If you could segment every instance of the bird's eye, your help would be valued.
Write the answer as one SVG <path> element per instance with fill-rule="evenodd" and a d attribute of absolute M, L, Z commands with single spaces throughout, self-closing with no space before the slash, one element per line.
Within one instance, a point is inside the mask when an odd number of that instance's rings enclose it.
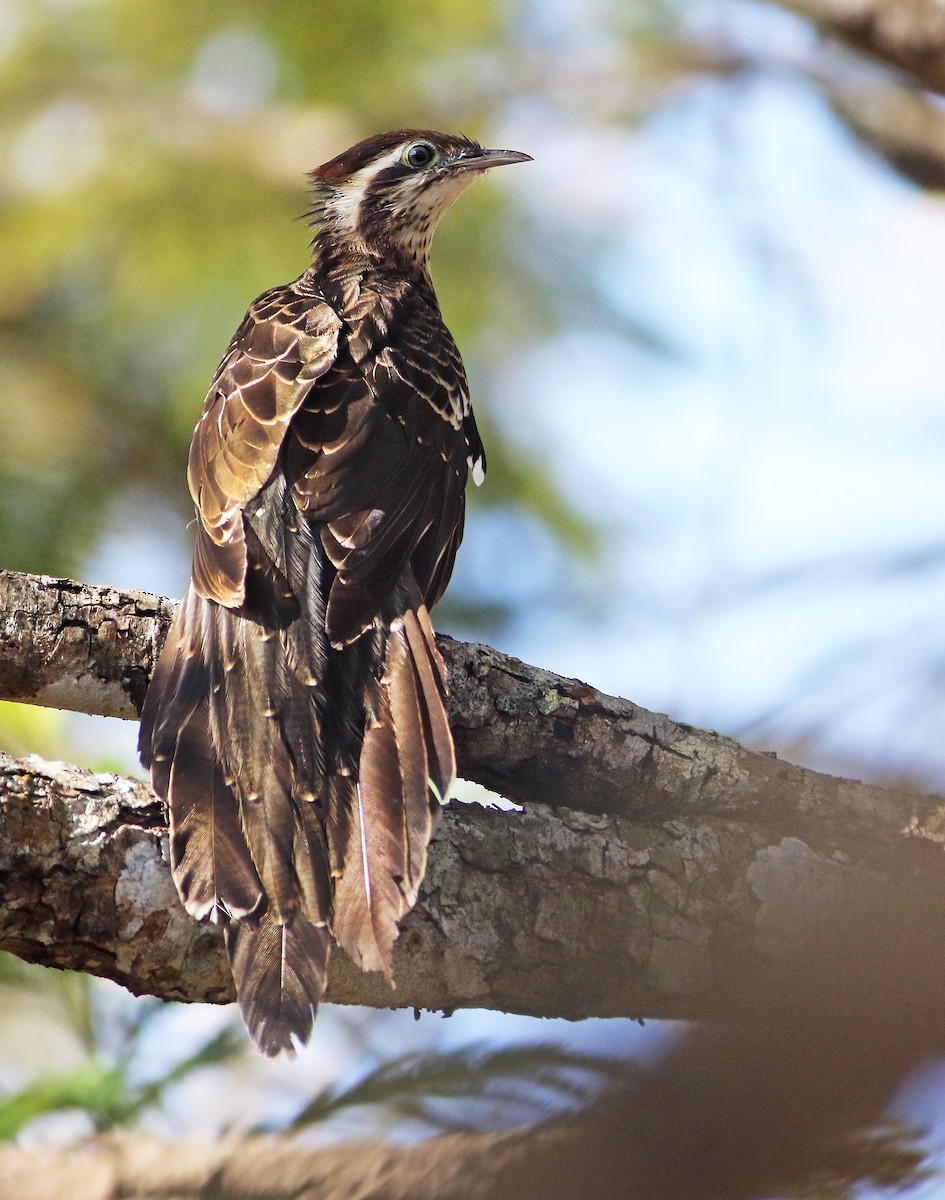
<path fill-rule="evenodd" d="M 420 141 L 411 144 L 404 152 L 403 159 L 408 166 L 414 169 L 421 169 L 431 164 L 437 156 L 436 148 L 428 142 Z"/>

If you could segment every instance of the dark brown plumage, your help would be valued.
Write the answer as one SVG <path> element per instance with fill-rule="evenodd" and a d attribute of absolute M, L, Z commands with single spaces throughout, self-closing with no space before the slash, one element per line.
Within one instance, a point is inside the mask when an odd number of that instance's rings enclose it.
<path fill-rule="evenodd" d="M 430 240 L 439 217 L 479 170 L 529 156 L 482 149 L 466 139 L 425 131 L 397 131 L 370 138 L 313 172 L 313 266 L 298 279 L 255 300 L 214 377 L 191 447 L 188 478 L 198 517 L 192 579 L 155 670 L 142 715 L 139 752 L 170 812 L 172 870 L 184 904 L 197 919 L 222 922 L 243 1017 L 260 1050 L 273 1055 L 309 1038 L 333 939 L 362 966 L 390 977 L 398 921 L 416 901 L 438 808 L 454 781 L 455 762 L 445 707 L 445 675 L 428 614 L 447 586 L 462 533 L 467 472 L 481 482 L 485 463 L 458 351 L 441 318 L 427 268 Z"/>

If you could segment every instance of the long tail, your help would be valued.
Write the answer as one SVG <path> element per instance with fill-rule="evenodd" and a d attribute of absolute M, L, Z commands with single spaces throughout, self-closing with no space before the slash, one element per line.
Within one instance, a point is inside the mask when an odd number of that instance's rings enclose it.
<path fill-rule="evenodd" d="M 333 819 L 329 825 L 329 847 L 339 875 L 335 893 L 333 933 L 337 941 L 363 969 L 382 971 L 392 983 L 392 948 L 398 933 L 397 923 L 415 903 L 426 868 L 427 849 L 439 811 L 439 801 L 447 796 L 455 774 L 454 752 L 445 709 L 445 673 L 425 607 L 418 603 L 395 618 L 384 632 L 383 668 L 379 678 L 371 678 L 366 689 L 366 726 L 360 751 L 357 779 L 342 777 L 336 781 Z"/>
<path fill-rule="evenodd" d="M 222 922 L 242 1016 L 259 1049 L 272 1056 L 308 1039 L 324 987 L 332 936 L 363 967 L 392 975 L 392 953 L 398 922 L 416 901 L 439 805 L 452 784 L 455 766 L 445 707 L 445 675 L 428 616 L 409 574 L 392 602 L 360 639 L 340 650 L 331 647 L 325 631 L 325 603 L 331 570 L 317 537 L 282 502 L 251 516 L 251 562 L 245 606 L 233 611 L 187 591 L 158 662 L 143 710 L 139 749 L 157 792 L 168 802 L 173 874 L 184 905 L 195 918 Z"/>
<path fill-rule="evenodd" d="M 292 712 L 292 705 L 276 700 L 278 674 L 270 670 L 283 655 L 278 638 L 262 625 L 201 598 L 188 589 L 159 660 L 144 707 L 139 745 L 143 763 L 151 769 L 153 786 L 168 803 L 172 871 L 184 905 L 195 918 L 223 924 L 243 1019 L 260 1049 L 270 1055 L 293 1050 L 293 1037 L 307 1041 L 324 987 L 329 948 L 330 888 L 325 838 L 312 801 L 296 783 L 293 758 L 277 711 Z"/>

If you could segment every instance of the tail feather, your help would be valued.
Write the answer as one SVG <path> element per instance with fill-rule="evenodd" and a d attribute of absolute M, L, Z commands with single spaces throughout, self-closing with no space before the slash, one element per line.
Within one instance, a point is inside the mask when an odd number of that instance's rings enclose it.
<path fill-rule="evenodd" d="M 155 789 L 161 796 L 166 796 L 178 733 L 197 706 L 205 700 L 209 685 L 208 671 L 195 645 L 195 628 L 199 622 L 200 599 L 190 586 L 182 600 L 154 669 L 142 711 L 138 742 L 138 751 L 143 765 L 152 771 Z"/>
<path fill-rule="evenodd" d="M 203 625 L 213 627 L 209 638 L 224 666 L 221 686 L 210 696 L 211 732 L 216 758 L 221 762 L 226 780 L 237 798 L 243 835 L 268 900 L 279 919 L 296 911 L 298 897 L 293 862 L 296 815 L 293 799 L 293 776 L 289 753 L 278 716 L 284 669 L 278 635 L 257 621 L 217 605 L 206 605 Z"/>
<path fill-rule="evenodd" d="M 271 613 L 266 621 L 203 600 L 191 587 L 184 598 L 157 665 L 142 716 L 140 751 L 156 789 L 168 802 L 173 874 L 184 905 L 197 919 L 222 921 L 241 1009 L 251 1034 L 263 1053 L 275 1054 L 307 1039 L 324 986 L 330 943 L 331 887 L 324 831 L 312 796 L 321 783 L 313 749 L 321 744 L 312 686 L 287 664 L 292 652 L 300 666 L 307 651 L 287 648 L 291 639 Z M 258 603 L 266 582 L 261 580 L 254 594 Z M 302 637 L 296 620 L 292 637 Z M 299 749 L 290 752 L 288 736 Z"/>
<path fill-rule="evenodd" d="M 442 800 L 446 799 L 455 779 L 456 772 L 455 753 L 445 705 L 446 685 L 445 665 L 436 647 L 433 631 L 426 608 L 422 604 L 405 614 L 404 625 L 412 659 L 424 700 L 423 709 L 427 731 L 431 778 Z"/>
<path fill-rule="evenodd" d="M 172 868 L 175 881 L 188 912 L 198 920 L 238 919 L 254 913 L 265 903 L 263 887 L 252 860 L 248 855 L 239 820 L 239 809 L 231 789 L 225 784 L 221 767 L 211 752 L 205 705 L 195 711 L 181 731 L 177 744 L 167 792 L 171 817 L 170 842 Z"/>
<path fill-rule="evenodd" d="M 365 732 L 343 873 L 338 881 L 335 894 L 333 932 L 336 939 L 362 969 L 380 971 L 392 982 L 392 957 L 398 921 L 408 908 L 402 884 L 406 873 L 402 794 L 396 746 L 389 709 L 381 711 Z"/>
<path fill-rule="evenodd" d="M 326 783 L 327 800 L 326 829 L 330 870 L 333 886 L 343 873 L 345 865 L 345 857 L 350 837 L 351 826 L 357 803 L 357 780 L 355 772 L 347 773 L 334 772 L 329 774 Z"/>
<path fill-rule="evenodd" d="M 241 1011 L 251 1035 L 265 1054 L 277 1054 L 308 1038 L 324 986 L 332 938 L 364 968 L 382 972 L 393 983 L 393 951 L 400 921 L 414 904 L 424 875 L 431 832 L 456 770 L 445 705 L 445 672 L 425 607 L 409 568 L 385 607 L 363 634 L 341 647 L 331 642 L 326 601 L 337 581 L 317 531 L 298 515 L 277 476 L 257 508 L 247 512 L 246 541 L 250 564 L 242 608 L 229 609 L 188 590 L 154 674 L 142 717 L 140 750 L 158 792 L 168 800 L 174 877 L 186 908 L 200 919 L 222 921 Z"/>
<path fill-rule="evenodd" d="M 250 919 L 228 923 L 224 932 L 241 1014 L 256 1045 L 267 1056 L 295 1052 L 294 1038 L 304 1045 L 310 1036 L 319 1002 L 325 988 L 331 938 L 327 926 L 313 922 L 303 913 L 297 913 L 288 921 L 279 923 L 270 910 L 257 921 Z"/>
<path fill-rule="evenodd" d="M 297 816 L 293 858 L 299 890 L 302 910 L 316 923 L 330 925 L 332 912 L 332 881 L 324 828 L 321 817 L 313 800 L 302 797 L 297 802 Z"/>
<path fill-rule="evenodd" d="M 236 799 L 225 781 L 223 770 L 212 748 L 209 729 L 208 700 L 210 673 L 198 648 L 204 602 L 190 589 L 184 598 L 160 656 L 142 714 L 139 748 L 144 764 L 150 767 L 155 790 L 169 802 L 170 844 L 173 875 L 185 907 L 195 918 L 216 920 L 255 912 L 264 902 L 263 889 L 243 837 Z"/>
<path fill-rule="evenodd" d="M 404 890 L 408 905 L 414 904 L 425 871 L 427 846 L 432 833 L 434 817 L 438 811 L 437 798 L 431 794 L 429 760 L 423 702 L 419 678 L 411 658 L 404 625 L 393 628 L 388 650 L 390 665 L 390 679 L 388 691 L 402 785 L 404 834 L 406 843 Z"/>
<path fill-rule="evenodd" d="M 418 614 L 410 609 L 388 629 L 382 677 L 368 693 L 368 722 L 360 755 L 357 790 L 349 798 L 351 809 L 341 874 L 335 891 L 333 929 L 337 942 L 365 969 L 380 970 L 392 981 L 392 954 L 400 920 L 415 903 L 426 867 L 427 849 L 438 812 L 438 798 L 446 796 L 453 779 L 453 753 L 444 704 L 444 690 L 435 643 L 427 637 Z"/>

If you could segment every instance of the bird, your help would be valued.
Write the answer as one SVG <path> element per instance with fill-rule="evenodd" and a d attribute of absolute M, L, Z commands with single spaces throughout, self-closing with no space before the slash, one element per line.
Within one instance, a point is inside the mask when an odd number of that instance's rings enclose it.
<path fill-rule="evenodd" d="M 440 312 L 429 269 L 431 239 L 442 215 L 471 182 L 493 167 L 532 160 L 522 152 L 484 148 L 465 136 L 404 128 L 371 136 L 311 172 L 312 263 L 297 280 L 264 292 L 250 305 L 213 378 L 191 444 L 186 475 L 196 512 L 192 575 L 155 666 L 141 714 L 138 754 L 168 812 L 171 871 L 183 905 L 196 920 L 221 924 L 242 1018 L 257 1048 L 265 1055 L 292 1054 L 310 1039 L 334 944 L 366 971 L 379 971 L 393 984 L 393 950 L 399 922 L 416 902 L 436 821 L 455 779 L 455 753 L 446 710 L 446 673 L 428 614 L 446 589 L 463 532 L 467 478 L 480 485 L 487 469 L 462 360 Z"/>

